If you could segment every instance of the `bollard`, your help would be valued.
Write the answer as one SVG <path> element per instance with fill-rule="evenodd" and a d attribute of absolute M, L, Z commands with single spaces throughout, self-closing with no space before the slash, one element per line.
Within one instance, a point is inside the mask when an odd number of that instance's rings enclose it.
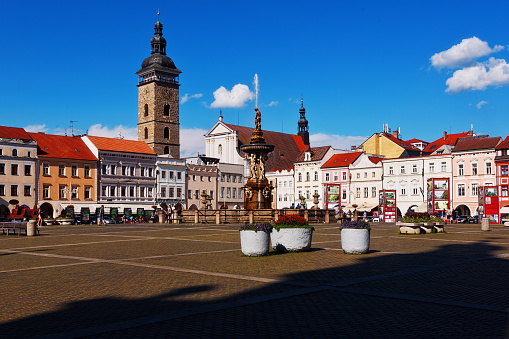
<path fill-rule="evenodd" d="M 251 210 L 249 212 L 249 223 L 252 224 L 254 223 L 254 212 L 255 211 Z"/>
<path fill-rule="evenodd" d="M 220 210 L 217 210 L 215 214 L 216 216 L 216 224 L 220 224 Z M 225 212 L 226 214 L 226 211 Z"/>
<path fill-rule="evenodd" d="M 199 211 L 197 210 L 195 210 L 195 224 L 198 224 L 199 222 Z"/>
<path fill-rule="evenodd" d="M 490 231 L 490 225 L 489 218 L 482 218 L 482 225 L 481 227 L 482 231 Z"/>
<path fill-rule="evenodd" d="M 325 212 L 325 222 L 326 224 L 330 223 L 330 217 L 329 210 L 326 209 Z"/>
<path fill-rule="evenodd" d="M 307 221 L 309 221 L 309 214 L 307 208 L 304 212 L 304 219 Z"/>
<path fill-rule="evenodd" d="M 29 236 L 35 236 L 36 234 L 36 220 L 29 220 L 27 223 L 26 235 Z"/>

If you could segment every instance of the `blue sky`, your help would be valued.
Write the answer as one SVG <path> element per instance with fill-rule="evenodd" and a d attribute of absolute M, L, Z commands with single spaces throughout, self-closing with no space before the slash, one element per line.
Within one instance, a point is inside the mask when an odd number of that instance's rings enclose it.
<path fill-rule="evenodd" d="M 143 60 L 150 55 L 150 41 L 159 8 L 168 55 L 183 72 L 180 77 L 180 116 L 183 156 L 204 150 L 203 133 L 215 124 L 221 109 L 226 123 L 254 126 L 254 75 L 259 76 L 259 100 L 263 129 L 296 133 L 302 94 L 310 130 L 312 146 L 331 145 L 342 149 L 359 143 L 372 134 L 381 131 L 385 122 L 393 129 L 400 127 L 403 139 L 417 138 L 430 142 L 447 133 L 468 131 L 473 123 L 475 133 L 506 137 L 509 131 L 507 114 L 509 105 L 509 40 L 506 25 L 509 3 L 505 1 L 305 1 L 44 1 L 2 1 L 0 5 L 0 26 L 2 77 L 0 84 L 0 124 L 55 133 L 65 133 L 74 119 L 74 130 L 108 136 L 133 136 L 137 122 L 137 72 Z"/>

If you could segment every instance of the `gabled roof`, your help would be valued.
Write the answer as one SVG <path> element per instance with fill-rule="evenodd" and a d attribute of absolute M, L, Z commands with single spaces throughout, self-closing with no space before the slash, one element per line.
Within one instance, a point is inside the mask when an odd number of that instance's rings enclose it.
<path fill-rule="evenodd" d="M 383 160 L 385 158 L 370 156 L 368 157 L 371 162 L 375 164 L 377 164 Z"/>
<path fill-rule="evenodd" d="M 9 139 L 32 140 L 29 134 L 22 128 L 10 127 L 4 126 L 0 126 L 0 138 Z"/>
<path fill-rule="evenodd" d="M 93 154 L 80 137 L 73 137 L 40 133 L 28 133 L 31 138 L 32 139 L 37 141 L 37 153 L 38 157 L 85 160 L 97 161 L 98 160 Z"/>
<path fill-rule="evenodd" d="M 299 155 L 295 160 L 295 162 L 304 162 L 305 160 L 305 155 L 307 152 L 311 152 L 311 161 L 319 161 L 323 159 L 327 152 L 331 147 L 332 146 L 323 146 L 321 147 L 314 147 L 310 148 L 308 147 L 302 151 Z"/>
<path fill-rule="evenodd" d="M 483 138 L 469 138 L 458 140 L 454 149 L 453 148 L 453 153 L 461 151 L 477 150 L 488 149 L 493 149 L 502 141 L 502 137 L 487 137 Z"/>
<path fill-rule="evenodd" d="M 502 149 L 509 149 L 509 135 L 508 135 L 505 140 L 500 143 L 496 148 L 497 150 Z"/>
<path fill-rule="evenodd" d="M 347 167 L 352 163 L 362 154 L 364 153 L 361 152 L 354 152 L 350 153 L 346 153 L 336 154 L 331 157 L 321 168 L 330 168 L 343 167 Z"/>
<path fill-rule="evenodd" d="M 453 134 L 448 134 L 444 132 L 444 137 L 442 137 L 430 143 L 424 148 L 423 152 L 433 152 L 435 151 L 444 145 L 447 144 L 454 147 L 456 144 L 459 138 L 462 138 L 467 137 L 472 135 L 472 131 L 468 131 L 470 132 L 457 133 Z"/>
<path fill-rule="evenodd" d="M 407 150 L 414 151 L 419 151 L 421 150 L 414 146 L 408 141 L 405 141 L 397 138 L 391 134 L 387 133 L 383 133 L 384 136 L 401 147 Z"/>
<path fill-rule="evenodd" d="M 418 139 L 414 138 L 412 139 L 406 141 L 406 142 L 411 144 L 412 143 L 423 143 L 428 144 L 428 142 Z"/>
<path fill-rule="evenodd" d="M 110 151 L 130 153 L 139 153 L 153 155 L 157 155 L 144 141 L 140 141 L 121 139 L 103 137 L 93 136 L 87 136 L 90 140 L 99 150 L 106 151 Z"/>
<path fill-rule="evenodd" d="M 267 144 L 271 144 L 275 146 L 274 151 L 268 154 L 268 159 L 266 163 L 266 170 L 270 172 L 273 168 L 286 169 L 292 167 L 295 160 L 299 155 L 302 150 L 306 148 L 300 136 L 277 132 L 263 130 L 263 135 Z M 234 125 L 223 123 L 229 128 L 237 132 L 240 144 L 239 149 L 241 145 L 249 144 L 254 128 Z"/>

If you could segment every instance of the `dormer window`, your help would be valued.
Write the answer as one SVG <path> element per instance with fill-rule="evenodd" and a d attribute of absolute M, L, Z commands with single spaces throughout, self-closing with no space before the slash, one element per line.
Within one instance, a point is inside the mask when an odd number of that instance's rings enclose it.
<path fill-rule="evenodd" d="M 311 161 L 311 154 L 310 152 L 306 152 L 305 155 L 305 161 Z"/>

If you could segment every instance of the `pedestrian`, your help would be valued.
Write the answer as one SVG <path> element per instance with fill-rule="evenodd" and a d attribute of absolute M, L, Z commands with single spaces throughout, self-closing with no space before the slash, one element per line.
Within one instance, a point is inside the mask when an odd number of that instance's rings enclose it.
<path fill-rule="evenodd" d="M 105 224 L 104 219 L 104 205 L 101 205 L 101 206 L 99 214 L 99 223 L 100 225 L 104 225 Z"/>
<path fill-rule="evenodd" d="M 290 209 L 294 209 L 295 207 L 293 202 L 290 207 Z"/>
<path fill-rule="evenodd" d="M 174 210 L 175 210 L 173 205 L 171 203 L 169 206 L 170 222 L 171 224 L 174 218 L 173 213 L 174 215 Z"/>
<path fill-rule="evenodd" d="M 367 215 L 366 211 L 364 211 L 363 216 L 364 221 L 366 221 L 367 217 Z"/>
<path fill-rule="evenodd" d="M 37 219 L 37 224 L 38 228 L 40 226 L 42 226 L 43 221 L 41 213 L 41 211 L 39 208 L 37 211 L 37 215 L 38 221 Z"/>
<path fill-rule="evenodd" d="M 449 208 L 447 211 L 447 218 L 450 224 L 452 224 L 451 215 L 451 211 Z"/>

